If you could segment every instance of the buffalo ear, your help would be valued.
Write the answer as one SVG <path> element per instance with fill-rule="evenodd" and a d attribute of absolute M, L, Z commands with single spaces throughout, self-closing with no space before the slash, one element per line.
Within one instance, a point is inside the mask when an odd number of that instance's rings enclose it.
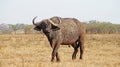
<path fill-rule="evenodd" d="M 59 30 L 60 28 L 57 26 L 52 25 L 52 30 L 55 31 Z"/>

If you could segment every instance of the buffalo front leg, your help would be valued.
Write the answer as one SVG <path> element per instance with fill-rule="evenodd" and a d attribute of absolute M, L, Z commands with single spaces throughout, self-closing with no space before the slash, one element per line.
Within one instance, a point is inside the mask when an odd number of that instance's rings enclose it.
<path fill-rule="evenodd" d="M 56 54 L 55 50 L 53 49 L 52 53 L 52 57 L 51 62 L 54 62 L 54 58 Z"/>
<path fill-rule="evenodd" d="M 57 62 L 60 62 L 60 59 L 58 53 L 58 46 L 57 43 L 52 52 L 52 57 L 51 61 L 53 62 L 54 60 L 55 55 L 56 57 Z"/>
<path fill-rule="evenodd" d="M 57 62 L 60 62 L 60 60 L 58 52 L 56 54 L 56 58 Z"/>
<path fill-rule="evenodd" d="M 58 63 L 60 60 L 58 53 L 59 44 L 54 42 L 53 42 L 52 46 L 53 50 L 52 53 L 52 57 L 51 62 L 55 61 L 54 60 L 55 55 Z"/>

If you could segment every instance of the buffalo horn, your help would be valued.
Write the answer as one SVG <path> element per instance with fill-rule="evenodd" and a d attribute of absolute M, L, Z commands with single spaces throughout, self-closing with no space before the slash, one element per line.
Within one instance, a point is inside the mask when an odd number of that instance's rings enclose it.
<path fill-rule="evenodd" d="M 55 26 L 58 26 L 58 24 L 55 24 L 52 20 L 48 19 L 49 22 Z"/>
<path fill-rule="evenodd" d="M 58 17 L 59 23 L 61 23 L 61 19 L 59 18 Z"/>
<path fill-rule="evenodd" d="M 48 19 L 49 22 L 55 26 L 58 26 L 58 24 L 55 24 L 52 20 Z M 60 17 L 59 19 L 58 17 L 59 23 L 60 25 L 61 22 Z"/>
<path fill-rule="evenodd" d="M 34 17 L 32 21 L 34 25 L 36 25 L 35 22 L 35 20 L 37 17 L 38 16 Z"/>

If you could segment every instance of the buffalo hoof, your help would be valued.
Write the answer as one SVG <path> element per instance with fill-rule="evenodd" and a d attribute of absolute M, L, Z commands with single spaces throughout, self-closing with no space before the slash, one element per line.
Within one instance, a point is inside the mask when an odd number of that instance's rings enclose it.
<path fill-rule="evenodd" d="M 53 58 L 52 60 L 51 58 L 51 62 L 54 62 Z"/>
<path fill-rule="evenodd" d="M 56 62 L 60 62 L 60 59 L 57 59 Z"/>
<path fill-rule="evenodd" d="M 55 61 L 58 62 L 60 62 L 60 60 Z"/>
<path fill-rule="evenodd" d="M 80 57 L 81 60 L 84 58 Z"/>
<path fill-rule="evenodd" d="M 72 60 L 75 60 L 76 58 L 77 57 L 72 57 Z"/>

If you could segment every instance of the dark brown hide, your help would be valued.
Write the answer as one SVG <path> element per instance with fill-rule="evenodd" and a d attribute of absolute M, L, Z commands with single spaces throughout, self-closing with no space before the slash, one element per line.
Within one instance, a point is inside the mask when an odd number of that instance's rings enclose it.
<path fill-rule="evenodd" d="M 73 56 L 72 54 L 72 59 L 75 59 L 76 57 L 76 55 L 78 51 L 78 47 L 80 47 L 80 58 L 81 60 L 83 55 L 84 49 L 84 44 L 85 30 L 84 26 L 81 22 L 74 18 L 66 18 L 56 17 L 52 17 L 52 18 L 44 20 L 40 22 L 35 24 L 34 22 L 35 27 L 34 29 L 39 31 L 42 30 L 43 30 L 43 32 L 47 37 L 49 41 L 52 48 L 53 48 L 52 57 L 51 61 L 54 61 L 54 57 L 56 56 L 57 61 L 61 61 L 60 60 L 58 53 L 58 49 L 60 46 L 61 45 L 67 45 L 71 44 L 74 49 Z M 54 23 L 56 24 L 53 24 Z"/>

